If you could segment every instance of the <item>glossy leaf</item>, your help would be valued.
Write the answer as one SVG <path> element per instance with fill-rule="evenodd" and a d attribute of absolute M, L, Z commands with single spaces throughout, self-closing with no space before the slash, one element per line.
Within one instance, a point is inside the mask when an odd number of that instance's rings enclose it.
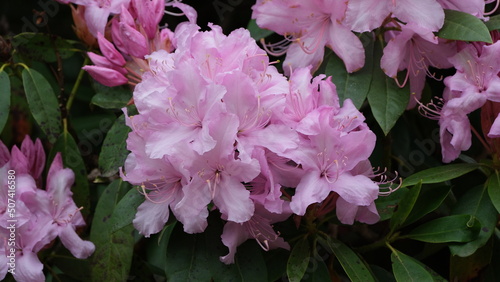
<path fill-rule="evenodd" d="M 408 235 L 404 237 L 411 239 L 432 243 L 463 242 L 468 242 L 474 240 L 478 236 L 481 225 L 475 217 L 468 215 L 454 215 L 442 217 L 425 223 L 412 230 Z"/>
<path fill-rule="evenodd" d="M 500 29 L 500 15 L 497 15 L 489 17 L 489 19 L 485 24 L 489 31 L 498 30 Z"/>
<path fill-rule="evenodd" d="M 330 275 L 328 271 L 328 269 L 325 263 L 320 257 L 316 258 L 311 258 L 308 268 L 312 271 L 309 271 L 306 273 L 301 281 L 304 282 L 320 282 L 329 281 L 331 280 Z"/>
<path fill-rule="evenodd" d="M 75 52 L 80 50 L 74 47 L 73 42 L 54 35 L 41 33 L 33 33 L 26 32 L 17 35 L 13 37 L 12 42 L 13 47 L 22 55 L 34 60 L 49 62 L 56 62 L 58 57 L 65 59 L 71 57 Z"/>
<path fill-rule="evenodd" d="M 101 196 L 97 205 L 91 229 L 90 240 L 95 244 L 96 248 L 95 252 L 91 259 L 92 271 L 91 273 L 92 281 L 123 281 L 127 280 L 132 261 L 134 241 L 133 228 L 132 224 L 129 224 L 123 228 L 115 231 L 111 230 L 117 217 L 115 209 L 120 200 L 120 194 L 130 189 L 130 185 L 118 178 L 108 186 Z"/>
<path fill-rule="evenodd" d="M 286 270 L 289 281 L 293 282 L 296 281 L 301 281 L 304 275 L 306 270 L 309 263 L 310 257 L 311 256 L 310 251 L 309 243 L 307 239 L 303 239 L 298 241 L 291 251 L 290 256 L 287 263 L 287 270 Z"/>
<path fill-rule="evenodd" d="M 410 92 L 408 84 L 404 88 L 400 88 L 396 83 L 393 78 L 388 77 L 382 70 L 380 66 L 380 59 L 382 55 L 382 47 L 375 43 L 374 48 L 374 60 L 371 84 L 367 96 L 373 115 L 386 136 L 407 107 L 410 97 Z"/>
<path fill-rule="evenodd" d="M 481 20 L 474 16 L 464 12 L 453 10 L 445 10 L 445 19 L 444 24 L 437 34 L 438 37 L 445 39 L 457 40 L 466 41 L 480 41 L 489 43 L 493 43 L 487 27 Z"/>
<path fill-rule="evenodd" d="M 172 233 L 177 222 L 175 221 L 167 225 L 166 225 L 160 233 L 150 236 L 155 240 L 150 240 L 149 242 L 147 254 L 147 260 L 149 264 L 164 272 L 163 270 L 166 264 L 166 257 L 167 253 L 166 253 L 169 241 Z"/>
<path fill-rule="evenodd" d="M 123 165 L 126 158 L 129 153 L 126 146 L 126 142 L 130 129 L 125 123 L 125 116 L 121 115 L 115 122 L 107 134 L 104 140 L 99 158 L 99 166 L 101 170 L 102 176 L 109 177 L 117 173 L 119 169 Z"/>
<path fill-rule="evenodd" d="M 266 37 L 274 33 L 274 31 L 260 28 L 257 24 L 255 19 L 251 19 L 248 24 L 247 29 L 249 30 L 251 37 L 258 41 L 261 39 Z"/>
<path fill-rule="evenodd" d="M 375 201 L 376 207 L 378 212 L 380 216 L 380 221 L 383 221 L 391 218 L 397 206 L 397 205 L 401 200 L 401 198 L 410 190 L 407 188 L 401 188 L 387 196 L 379 196 Z"/>
<path fill-rule="evenodd" d="M 376 281 L 372 274 L 368 268 L 356 253 L 343 243 L 340 241 L 330 237 L 326 240 L 320 239 L 317 240 L 326 248 L 333 253 L 342 266 L 342 267 L 348 276 L 352 281 Z"/>
<path fill-rule="evenodd" d="M 419 183 L 413 187 L 403 196 L 398 204 L 398 206 L 393 215 L 390 221 L 390 225 L 391 231 L 394 231 L 404 224 L 413 209 L 421 190 L 421 183 Z"/>
<path fill-rule="evenodd" d="M 396 281 L 405 282 L 416 281 L 414 282 L 427 281 L 445 281 L 445 280 L 435 275 L 429 271 L 427 266 L 424 265 L 415 259 L 394 249 L 393 248 L 391 256 L 392 266 L 393 271 Z"/>
<path fill-rule="evenodd" d="M 439 186 L 437 187 L 423 187 L 415 203 L 414 207 L 408 216 L 407 220 L 405 221 L 405 225 L 411 224 L 429 213 L 437 209 L 441 205 L 448 195 L 451 189 L 451 186 Z"/>
<path fill-rule="evenodd" d="M 47 80 L 39 73 L 33 69 L 24 69 L 22 72 L 23 84 L 29 106 L 34 118 L 51 143 L 54 143 L 62 131 L 61 114 L 58 101 L 52 88 Z"/>
<path fill-rule="evenodd" d="M 132 98 L 132 94 L 131 90 L 127 87 L 107 87 L 96 82 L 94 82 L 94 87 L 96 94 L 92 98 L 91 103 L 105 109 L 120 109 L 126 106 L 131 99 Z"/>
<path fill-rule="evenodd" d="M 451 214 L 469 214 L 475 217 L 481 225 L 479 234 L 475 240 L 467 243 L 463 243 L 449 244 L 450 251 L 454 255 L 465 257 L 469 256 L 476 252 L 477 249 L 485 245 L 494 232 L 497 221 L 497 217 L 498 213 L 488 197 L 487 185 L 482 185 L 477 187 L 471 188 L 462 196 L 454 206 Z"/>
<path fill-rule="evenodd" d="M 110 227 L 111 232 L 117 231 L 123 228 L 132 223 L 132 221 L 135 217 L 138 206 L 144 202 L 145 198 L 137 189 L 133 188 L 127 192 L 116 206 L 114 212 L 114 219 Z"/>
<path fill-rule="evenodd" d="M 492 203 L 496 209 L 499 214 L 500 212 L 500 176 L 498 172 L 499 171 L 496 171 L 490 175 L 488 182 L 488 194 Z"/>
<path fill-rule="evenodd" d="M 228 250 L 220 241 L 220 237 L 222 229 L 222 225 L 221 221 L 213 216 L 209 216 L 209 222 L 208 226 L 204 232 L 199 234 L 187 234 L 183 232 L 182 227 L 178 223 L 171 236 L 167 251 L 165 270 L 167 281 L 257 281 L 267 281 L 267 270 L 260 249 L 255 242 L 250 241 L 243 244 L 239 247 L 235 259 L 235 264 L 227 265 L 219 261 L 219 257 L 227 254 Z"/>
<path fill-rule="evenodd" d="M 89 187 L 89 182 L 87 177 L 87 173 L 85 165 L 78 147 L 72 135 L 65 131 L 64 131 L 55 142 L 48 159 L 50 164 L 57 152 L 60 152 L 65 166 L 72 169 L 75 175 L 75 184 L 72 188 L 73 198 L 78 207 L 84 207 L 81 211 L 84 216 L 87 216 L 90 212 Z"/>
<path fill-rule="evenodd" d="M 402 187 L 414 185 L 421 181 L 423 185 L 424 184 L 438 183 L 450 180 L 461 176 L 479 168 L 482 164 L 474 163 L 476 164 L 468 163 L 463 164 L 453 164 L 436 167 L 424 170 L 416 173 L 403 180 Z"/>
<path fill-rule="evenodd" d="M 0 71 L 0 133 L 2 132 L 5 125 L 9 116 L 11 100 L 11 92 L 10 79 L 8 74 L 4 71 Z"/>
<path fill-rule="evenodd" d="M 492 257 L 494 249 L 493 246 L 493 240 L 489 240 L 487 244 L 483 246 L 471 255 L 466 257 L 454 256 L 450 256 L 450 280 L 453 281 L 474 281 L 474 280 L 484 268 L 492 263 Z M 494 281 L 496 280 L 481 279 L 481 281 Z"/>
<path fill-rule="evenodd" d="M 325 74 L 332 77 L 332 81 L 336 86 L 337 91 L 341 105 L 345 99 L 349 98 L 358 109 L 362 106 L 370 89 L 371 82 L 372 80 L 374 60 L 374 42 L 371 35 L 362 35 L 361 37 L 364 44 L 365 54 L 365 58 L 366 58 L 364 67 L 360 70 L 353 73 L 347 73 L 344 62 L 334 53 L 331 54 L 325 68 Z"/>

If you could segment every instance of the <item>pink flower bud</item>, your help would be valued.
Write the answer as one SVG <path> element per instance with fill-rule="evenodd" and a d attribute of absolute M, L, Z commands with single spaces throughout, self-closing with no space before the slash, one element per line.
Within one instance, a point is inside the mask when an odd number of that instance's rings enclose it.
<path fill-rule="evenodd" d="M 161 7 L 164 5 L 164 1 L 160 0 L 145 0 L 147 1 L 139 0 L 133 0 L 132 3 L 135 8 L 136 8 L 138 20 L 144 29 L 149 39 L 153 39 L 155 36 L 158 29 L 158 25 L 162 18 L 165 10 Z"/>
<path fill-rule="evenodd" d="M 98 33 L 98 41 L 100 49 L 104 56 L 111 62 L 116 65 L 121 66 L 125 65 L 126 62 L 122 55 L 121 55 L 111 42 L 110 42 L 100 33 Z"/>
<path fill-rule="evenodd" d="M 128 54 L 135 57 L 143 59 L 145 55 L 149 54 L 148 49 L 148 45 L 146 39 L 143 34 L 142 34 L 131 26 L 121 23 L 120 24 L 120 28 L 123 42 Z"/>
<path fill-rule="evenodd" d="M 106 57 L 98 55 L 94 53 L 90 52 L 87 53 L 92 62 L 97 66 L 113 69 L 120 72 L 124 75 L 128 74 L 127 73 L 127 72 L 123 67 L 115 65 L 113 62 L 109 61 Z"/>
<path fill-rule="evenodd" d="M 97 66 L 84 66 L 82 69 L 86 71 L 96 80 L 100 83 L 106 86 L 112 87 L 125 84 L 129 81 L 124 75 L 117 71 L 113 69 Z"/>

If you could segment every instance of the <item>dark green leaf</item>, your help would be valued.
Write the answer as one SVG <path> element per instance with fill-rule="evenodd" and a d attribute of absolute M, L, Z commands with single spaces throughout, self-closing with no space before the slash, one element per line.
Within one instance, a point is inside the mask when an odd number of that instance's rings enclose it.
<path fill-rule="evenodd" d="M 480 41 L 490 43 L 492 43 L 492 40 L 489 31 L 487 27 L 481 20 L 474 16 L 470 14 L 464 12 L 453 10 L 449 10 L 445 9 L 445 19 L 443 27 L 440 30 L 437 35 L 438 37 L 446 39 L 466 41 Z"/>
<path fill-rule="evenodd" d="M 429 213 L 437 209 L 443 202 L 445 200 L 451 189 L 451 186 L 439 186 L 437 187 L 423 187 L 417 200 L 410 214 L 405 222 L 405 225 L 411 224 Z"/>
<path fill-rule="evenodd" d="M 138 206 L 145 201 L 145 197 L 136 189 L 130 189 L 124 197 L 120 201 L 116 206 L 114 212 L 113 221 L 109 223 L 111 226 L 109 227 L 112 232 L 119 230 L 132 223 L 133 218 L 134 219 Z"/>
<path fill-rule="evenodd" d="M 466 243 L 449 244 L 450 251 L 454 255 L 465 257 L 469 256 L 476 252 L 477 249 L 485 245 L 494 232 L 497 221 L 497 217 L 498 213 L 488 197 L 487 185 L 480 185 L 482 186 L 472 188 L 459 199 L 452 210 L 452 214 L 469 214 L 477 218 L 481 225 L 480 231 L 478 237 L 473 241 Z"/>
<path fill-rule="evenodd" d="M 251 19 L 248 24 L 247 28 L 249 31 L 251 35 L 251 37 L 258 41 L 259 40 L 268 36 L 274 33 L 272 30 L 262 29 L 258 26 L 255 19 Z"/>
<path fill-rule="evenodd" d="M 296 243 L 292 250 L 289 258 L 287 264 L 287 274 L 289 281 L 293 282 L 295 281 L 299 282 L 304 275 L 308 265 L 311 254 L 310 253 L 309 241 L 305 238 Z"/>
<path fill-rule="evenodd" d="M 423 224 L 414 229 L 407 235 L 404 237 L 425 242 L 434 243 L 461 242 L 469 242 L 477 238 L 481 226 L 479 222 L 475 217 L 468 215 L 453 215 L 451 216 L 441 217 Z"/>
<path fill-rule="evenodd" d="M 286 272 L 287 262 L 290 252 L 286 250 L 282 249 L 271 250 L 263 253 L 263 254 L 267 268 L 268 274 L 268 280 L 269 282 L 273 281 L 282 280 L 282 278 L 286 277 Z"/>
<path fill-rule="evenodd" d="M 476 251 L 471 255 L 466 257 L 454 256 L 456 255 L 450 256 L 450 281 L 474 281 L 478 276 L 478 275 L 484 268 L 492 263 L 493 247 L 493 240 L 489 240 L 488 243 L 483 246 Z M 498 281 L 496 280 L 480 279 L 483 281 Z"/>
<path fill-rule="evenodd" d="M 81 51 L 74 47 L 72 42 L 51 34 L 37 33 L 22 33 L 13 37 L 12 44 L 15 49 L 24 56 L 39 61 L 52 62 L 56 62 L 58 55 L 61 59 L 65 59 L 71 57 L 75 51 Z"/>
<path fill-rule="evenodd" d="M 123 166 L 125 160 L 129 152 L 126 147 L 126 142 L 130 129 L 125 123 L 125 116 L 121 115 L 115 122 L 109 131 L 104 140 L 99 158 L 99 167 L 100 165 L 102 176 L 109 177 L 113 175 L 118 172 L 119 167 Z"/>
<path fill-rule="evenodd" d="M 371 81 L 372 81 L 374 58 L 374 42 L 372 36 L 364 34 L 361 37 L 365 51 L 365 64 L 363 68 L 357 72 L 351 73 L 347 72 L 343 61 L 336 55 L 333 52 L 326 65 L 325 74 L 332 77 L 332 81 L 336 86 L 337 91 L 341 105 L 345 99 L 349 98 L 358 109 L 362 106 L 370 89 Z"/>
<path fill-rule="evenodd" d="M 24 69 L 22 72 L 23 83 L 28 103 L 31 111 L 35 120 L 46 135 L 48 139 L 53 144 L 62 131 L 61 120 L 61 115 L 58 102 L 53 90 L 48 82 L 43 76 L 33 69 Z"/>
<path fill-rule="evenodd" d="M 153 240 L 150 240 L 148 245 L 147 258 L 148 263 L 153 266 L 160 270 L 163 274 L 166 263 L 166 254 L 168 244 L 172 233 L 175 226 L 177 222 L 176 221 L 164 227 L 161 233 L 152 236 Z"/>
<path fill-rule="evenodd" d="M 465 163 L 467 164 L 454 164 L 441 166 L 428 169 L 419 172 L 412 175 L 403 180 L 402 187 L 414 185 L 421 181 L 423 185 L 424 184 L 438 183 L 453 179 L 461 176 L 479 168 L 482 165 L 477 163 L 475 164 Z"/>
<path fill-rule="evenodd" d="M 395 278 L 393 274 L 387 270 L 379 266 L 375 265 L 370 265 L 370 267 L 377 281 L 386 282 L 396 282 Z"/>
<path fill-rule="evenodd" d="M 7 121 L 9 115 L 11 98 L 11 91 L 9 75 L 4 71 L 0 71 L 0 133 L 2 132 L 5 125 Z"/>
<path fill-rule="evenodd" d="M 222 243 L 220 239 L 222 228 L 222 224 L 221 220 L 212 214 L 208 219 L 208 226 L 204 232 L 199 234 L 185 234 L 182 230 L 182 226 L 179 224 L 175 227 L 169 241 L 165 269 L 166 278 L 168 282 L 184 281 L 267 281 L 267 270 L 260 249 L 256 243 L 251 241 L 245 243 L 240 246 L 237 251 L 234 264 L 226 265 L 220 261 L 220 256 L 228 255 L 228 249 Z"/>
<path fill-rule="evenodd" d="M 487 27 L 489 31 L 499 30 L 500 28 L 500 15 L 496 15 L 489 18 L 489 19 L 485 24 Z"/>
<path fill-rule="evenodd" d="M 89 187 L 89 181 L 88 181 L 86 168 L 78 147 L 71 134 L 66 131 L 64 131 L 55 142 L 48 159 L 50 164 L 57 152 L 60 152 L 65 166 L 72 169 L 75 175 L 75 185 L 72 189 L 74 201 L 78 207 L 84 207 L 81 212 L 86 217 L 90 212 Z"/>
<path fill-rule="evenodd" d="M 94 86 L 96 93 L 92 98 L 91 102 L 96 105 L 102 108 L 109 109 L 120 109 L 126 106 L 132 97 L 132 91 L 127 87 L 108 87 L 101 85 L 96 82 Z"/>
<path fill-rule="evenodd" d="M 382 47 L 378 44 L 374 44 L 374 60 L 372 77 L 370 89 L 367 95 L 368 101 L 372 110 L 373 115 L 382 129 L 386 136 L 407 107 L 410 97 L 410 92 L 408 84 L 404 88 L 400 88 L 396 83 L 393 78 L 387 76 L 380 67 L 380 59 L 382 56 Z"/>
<path fill-rule="evenodd" d="M 492 203 L 496 209 L 499 214 L 500 212 L 500 176 L 497 170 L 496 172 L 492 173 L 488 181 L 488 194 Z"/>
<path fill-rule="evenodd" d="M 308 269 L 311 269 L 311 271 L 306 273 L 303 278 L 301 282 L 322 282 L 329 281 L 331 280 L 329 272 L 327 267 L 325 263 L 320 257 L 316 258 L 311 259 L 309 264 Z"/>
<path fill-rule="evenodd" d="M 91 273 L 92 281 L 125 281 L 128 277 L 132 261 L 134 241 L 134 229 L 131 223 L 123 228 L 113 232 L 111 230 L 113 221 L 117 219 L 117 213 L 115 213 L 115 209 L 120 200 L 120 195 L 129 189 L 129 184 L 119 179 L 111 183 L 101 196 L 97 205 L 93 221 L 90 237 L 91 241 L 95 244 L 96 248 L 94 255 L 91 258 Z"/>
<path fill-rule="evenodd" d="M 394 249 L 392 251 L 391 257 L 393 272 L 397 281 L 406 282 L 413 281 L 417 282 L 426 281 L 444 281 L 444 279 L 436 279 L 436 277 L 428 271 L 428 267 L 427 267 L 415 259 L 400 252 Z"/>
<path fill-rule="evenodd" d="M 340 241 L 330 237 L 326 240 L 318 239 L 318 242 L 323 245 L 326 249 L 332 252 L 338 260 L 351 281 L 376 281 L 372 274 L 368 268 L 356 253 L 347 246 Z"/>
<path fill-rule="evenodd" d="M 380 221 L 383 221 L 389 219 L 393 216 L 394 210 L 396 209 L 397 205 L 401 200 L 401 198 L 410 190 L 407 188 L 401 188 L 386 196 L 379 196 L 375 201 L 376 207 L 378 212 L 380 216 Z"/>
<path fill-rule="evenodd" d="M 420 193 L 422 184 L 419 182 L 406 193 L 401 199 L 396 210 L 393 215 L 390 221 L 390 225 L 391 231 L 395 231 L 405 223 L 412 210 L 414 207 L 418 197 Z"/>

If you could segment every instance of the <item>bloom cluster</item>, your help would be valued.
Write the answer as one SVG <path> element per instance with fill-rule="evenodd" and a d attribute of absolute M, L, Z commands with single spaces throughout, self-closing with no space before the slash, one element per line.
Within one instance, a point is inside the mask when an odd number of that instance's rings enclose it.
<path fill-rule="evenodd" d="M 133 225 L 145 236 L 161 231 L 169 216 L 169 207 L 188 233 L 203 232 L 207 225 L 208 206 L 218 209 L 226 223 L 221 241 L 231 250 L 229 254 L 220 259 L 227 264 L 233 262 L 236 246 L 249 238 L 255 238 L 264 249 L 288 246 L 271 227 L 272 223 L 284 220 L 292 213 L 304 215 L 309 204 L 322 202 L 333 192 L 340 222 L 351 224 L 356 220 L 373 223 L 379 219 L 374 203 L 379 193 L 378 185 L 369 178 L 374 176 L 368 159 L 375 146 L 375 136 L 365 124 L 363 116 L 348 99 L 340 106 L 334 83 L 323 75 L 312 78 L 310 68 L 300 68 L 293 71 L 289 81 L 271 65 L 265 51 L 259 48 L 246 29 L 237 29 L 226 37 L 219 26 L 212 25 L 210 31 L 200 33 L 198 25 L 186 22 L 178 26 L 175 33 L 176 50 L 171 53 L 161 50 L 148 55 L 149 69 L 134 90 L 134 100 L 139 114 L 127 117 L 127 125 L 133 129 L 126 143 L 131 153 L 126 160 L 122 177 L 135 185 L 140 185 L 147 200 L 139 207 Z M 289 187 L 294 195 L 283 192 L 283 187 Z"/>
<path fill-rule="evenodd" d="M 71 186 L 74 182 L 74 174 L 71 169 L 63 168 L 62 159 L 59 152 L 55 157 L 48 172 L 45 189 L 41 189 L 42 174 L 46 158 L 40 140 L 33 143 L 27 135 L 20 148 L 14 146 L 10 152 L 4 144 L 0 141 L 0 240 L 0 279 L 4 278 L 8 269 L 8 255 L 15 258 L 15 270 L 11 265 L 9 270 L 17 281 L 45 281 L 42 264 L 37 257 L 37 253 L 50 245 L 58 237 L 64 246 L 76 257 L 82 259 L 89 257 L 94 251 L 93 243 L 81 239 L 76 232 L 77 228 L 85 226 L 85 222 L 80 212 L 81 208 L 77 207 L 72 198 Z M 8 175 L 9 170 L 15 172 L 16 182 L 15 193 L 8 193 L 9 186 Z M 10 231 L 15 228 L 15 240 L 10 240 Z M 13 202 L 15 206 L 15 212 L 10 211 L 6 208 L 12 206 Z"/>
<path fill-rule="evenodd" d="M 402 87 L 409 81 L 412 96 L 407 108 L 412 108 L 419 104 L 426 77 L 436 78 L 428 67 L 442 69 L 454 67 L 457 71 L 455 75 L 444 80 L 446 89 L 438 105 L 420 106 L 428 117 L 439 119 L 443 162 L 450 162 L 457 158 L 462 150 L 467 150 L 471 145 L 471 132 L 467 114 L 481 107 L 487 100 L 495 102 L 500 101 L 496 87 L 498 76 L 498 56 L 494 55 L 497 43 L 491 45 L 478 43 L 470 44 L 437 38 L 434 33 L 441 29 L 444 23 L 444 8 L 468 13 L 483 20 L 488 20 L 487 16 L 493 12 L 485 12 L 485 5 L 496 1 L 475 0 L 471 1 L 455 0 L 395 1 L 390 0 L 314 1 L 281 0 L 275 1 L 259 0 L 253 8 L 253 16 L 260 27 L 272 30 L 284 36 L 284 42 L 265 45 L 271 55 L 288 54 L 284 63 L 285 70 L 312 65 L 314 70 L 318 68 L 324 56 L 324 47 L 328 46 L 344 63 L 348 72 L 353 72 L 364 66 L 364 50 L 359 38 L 351 32 L 368 32 L 378 28 L 383 32 L 387 44 L 383 51 L 380 66 L 387 75 L 395 79 L 398 85 Z M 487 137 L 498 137 L 495 132 L 499 119 L 493 126 Z M 406 71 L 404 82 L 398 82 L 398 72 Z"/>

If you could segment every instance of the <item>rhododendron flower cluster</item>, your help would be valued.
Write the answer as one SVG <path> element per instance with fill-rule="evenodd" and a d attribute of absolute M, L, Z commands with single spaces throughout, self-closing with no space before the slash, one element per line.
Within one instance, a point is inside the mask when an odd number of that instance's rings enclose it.
<path fill-rule="evenodd" d="M 461 50 L 455 55 L 448 60 L 458 71 L 452 76 L 446 77 L 444 81 L 446 88 L 445 87 L 443 98 L 434 104 L 425 105 L 421 105 L 420 108 L 426 116 L 439 120 L 443 162 L 449 162 L 455 160 L 461 152 L 469 149 L 472 141 L 471 126 L 467 115 L 472 112 L 482 107 L 487 101 L 496 102 L 500 102 L 500 60 L 498 56 L 500 49 L 500 42 L 496 41 L 495 43 L 491 44 L 480 43 L 476 44 L 461 44 Z M 491 138 L 499 136 L 500 130 L 500 121 L 497 117 L 490 126 L 489 132 L 484 132 Z"/>
<path fill-rule="evenodd" d="M 165 27 L 160 30 L 159 23 L 163 16 L 165 5 L 169 7 L 174 7 L 180 9 L 190 22 L 195 22 L 196 18 L 196 12 L 190 6 L 177 2 L 172 2 L 165 4 L 163 0 L 154 0 L 150 1 L 132 0 L 128 6 L 122 3 L 120 13 L 112 18 L 110 22 L 110 30 L 112 42 L 104 37 L 104 31 L 98 31 L 96 35 L 102 56 L 92 52 L 88 53 L 89 57 L 95 65 L 83 67 L 93 78 L 102 84 L 110 87 L 125 84 L 135 85 L 140 82 L 142 73 L 149 69 L 144 57 L 149 54 L 157 50 L 165 50 L 171 53 L 175 47 L 172 36 L 173 34 L 171 30 Z"/>
<path fill-rule="evenodd" d="M 134 100 L 139 114 L 127 117 L 127 125 L 133 129 L 126 143 L 131 153 L 126 160 L 122 177 L 133 184 L 141 186 L 146 200 L 139 208 L 133 225 L 146 236 L 160 231 L 169 218 L 169 207 L 188 233 L 203 232 L 207 225 L 208 206 L 212 203 L 226 221 L 222 241 L 231 251 L 220 260 L 232 264 L 236 247 L 248 238 L 255 238 L 264 249 L 289 247 L 271 227 L 272 223 L 284 220 L 292 214 L 304 215 L 308 205 L 324 201 L 332 191 L 337 194 L 337 214 L 342 222 L 352 224 L 354 220 L 373 223 L 379 220 L 374 204 L 379 192 L 378 185 L 370 179 L 373 175 L 368 159 L 374 147 L 375 136 L 364 123 L 364 117 L 348 100 L 340 107 L 335 85 L 323 75 L 312 79 L 309 68 L 295 69 L 289 81 L 271 65 L 265 52 L 259 48 L 246 30 L 238 29 L 225 36 L 220 27 L 211 24 L 210 31 L 200 32 L 198 26 L 186 22 L 177 27 L 174 39 L 178 46 L 172 54 L 161 49 L 147 56 L 150 71 L 146 72 L 134 91 Z M 295 194 L 289 198 L 282 191 L 283 187 L 295 188 Z"/>
<path fill-rule="evenodd" d="M 63 168 L 62 159 L 59 153 L 55 156 L 48 172 L 45 189 L 41 189 L 42 175 L 45 163 L 45 154 L 39 139 L 34 144 L 27 135 L 20 148 L 14 146 L 10 152 L 4 144 L 0 142 L 0 201 L 0 215 L 2 219 L 0 227 L 0 279 L 4 278 L 8 269 L 8 255 L 15 249 L 15 269 L 12 274 L 17 281 L 45 281 L 42 264 L 37 257 L 37 253 L 50 245 L 58 237 L 64 246 L 77 258 L 84 259 L 90 256 L 94 251 L 93 243 L 81 239 L 76 232 L 77 228 L 85 226 L 85 222 L 80 211 L 72 199 L 71 187 L 74 182 L 74 174 L 71 169 Z M 9 171 L 14 171 L 16 187 L 14 194 L 8 193 L 9 184 L 8 179 Z M 15 214 L 7 210 L 8 203 L 15 202 Z M 16 239 L 9 241 L 12 225 L 14 223 Z"/>

